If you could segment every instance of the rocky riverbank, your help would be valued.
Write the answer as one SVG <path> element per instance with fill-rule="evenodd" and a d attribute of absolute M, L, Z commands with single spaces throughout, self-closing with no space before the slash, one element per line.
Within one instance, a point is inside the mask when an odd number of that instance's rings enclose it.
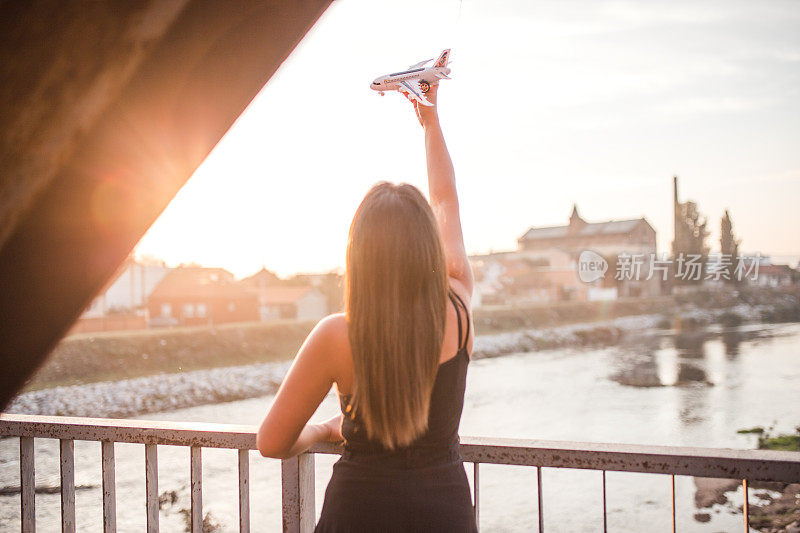
<path fill-rule="evenodd" d="M 6 411 L 14 413 L 72 416 L 131 417 L 139 414 L 256 397 L 274 393 L 289 367 L 292 358 L 313 324 L 289 322 L 274 324 L 249 324 L 215 328 L 187 328 L 176 331 L 149 331 L 125 335 L 86 336 L 65 341 L 35 379 L 32 387 L 14 400 Z M 474 320 L 478 333 L 472 350 L 475 359 L 563 347 L 602 346 L 617 344 L 626 336 L 655 328 L 691 329 L 714 323 L 733 325 L 765 319 L 775 314 L 775 306 L 764 302 L 742 303 L 722 308 L 704 308 L 687 302 L 679 308 L 662 299 L 625 302 L 571 304 L 537 308 L 535 312 L 522 309 L 476 310 Z M 579 323 L 554 324 L 571 316 L 587 316 L 594 320 Z M 508 324 L 539 324 L 506 332 Z M 642 313 L 656 309 L 661 312 Z"/>
<path fill-rule="evenodd" d="M 764 533 L 800 533 L 800 483 L 760 482 L 752 480 L 749 484 L 749 524 L 751 528 Z M 742 506 L 734 504 L 732 500 L 742 501 L 743 495 L 739 494 L 743 489 L 741 480 L 702 478 L 694 478 L 696 490 L 695 495 L 695 505 L 698 511 L 693 517 L 700 522 L 710 521 L 711 513 L 725 511 L 733 513 L 742 513 Z M 800 425 L 793 434 L 772 435 L 772 428 L 757 427 L 737 430 L 738 434 L 752 434 L 758 436 L 757 446 L 759 449 L 800 452 Z"/>
<path fill-rule="evenodd" d="M 271 394 L 276 391 L 291 362 L 289 359 L 255 364 L 163 374 L 113 381 L 54 387 L 26 392 L 17 397 L 6 411 L 13 413 L 70 416 L 115 417 L 130 417 L 149 412 L 173 410 L 197 405 L 230 401 Z M 474 341 L 473 358 L 498 357 L 506 354 L 560 347 L 613 344 L 627 333 L 655 327 L 662 319 L 660 315 L 648 315 L 621 318 L 597 323 L 576 324 L 478 336 Z"/>
<path fill-rule="evenodd" d="M 122 418 L 131 417 L 150 412 L 165 411 L 205 404 L 225 402 L 270 394 L 276 391 L 291 362 L 283 361 L 241 366 L 210 369 L 171 374 L 158 374 L 146 377 L 50 388 L 23 393 L 13 400 L 6 412 L 12 413 L 48 415 Z"/>
<path fill-rule="evenodd" d="M 749 524 L 752 529 L 765 533 L 800 533 L 800 483 L 751 482 L 749 494 Z M 742 512 L 742 504 L 735 504 L 732 500 L 742 501 L 742 484 L 740 480 L 734 480 L 703 478 L 694 478 L 696 490 L 695 495 L 695 504 L 697 511 L 694 515 L 695 520 L 702 523 L 709 522 L 713 513 L 726 512 L 737 514 Z"/>

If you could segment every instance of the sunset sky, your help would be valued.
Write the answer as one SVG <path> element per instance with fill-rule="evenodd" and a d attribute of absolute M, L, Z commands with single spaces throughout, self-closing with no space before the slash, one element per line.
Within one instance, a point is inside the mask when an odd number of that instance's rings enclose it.
<path fill-rule="evenodd" d="M 396 92 L 381 97 L 368 88 L 372 79 L 452 48 L 452 80 L 442 81 L 439 112 L 457 174 L 466 247 L 472 253 L 511 249 L 529 226 L 566 224 L 573 202 L 587 221 L 646 217 L 657 231 L 660 251 L 667 251 L 672 237 L 671 176 L 679 175 L 682 199 L 694 199 L 709 220 L 712 249 L 718 248 L 719 217 L 729 208 L 744 251 L 781 256 L 800 256 L 800 3 L 795 1 L 611 2 L 570 1 L 459 2 L 336 0 L 138 244 L 137 256 L 157 256 L 173 266 L 184 261 L 223 267 L 240 277 L 266 266 L 282 275 L 343 267 L 348 225 L 364 193 L 378 180 L 406 181 L 426 190 L 423 136 L 409 103 Z"/>

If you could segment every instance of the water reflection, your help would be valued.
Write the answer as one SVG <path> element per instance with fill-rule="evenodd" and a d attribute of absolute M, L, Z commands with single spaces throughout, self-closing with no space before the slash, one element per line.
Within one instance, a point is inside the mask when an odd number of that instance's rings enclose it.
<path fill-rule="evenodd" d="M 707 331 L 696 331 L 694 332 L 683 332 L 676 334 L 673 338 L 674 347 L 681 357 L 692 359 L 702 359 L 704 355 L 704 346 L 711 336 L 711 333 Z"/>
<path fill-rule="evenodd" d="M 727 363 L 735 361 L 740 352 L 740 346 L 743 342 L 771 336 L 770 329 L 736 328 L 713 329 L 685 332 L 675 332 L 654 336 L 641 336 L 630 338 L 618 346 L 613 354 L 615 371 L 611 378 L 620 384 L 633 387 L 664 387 L 697 385 L 712 386 L 724 383 L 728 374 Z"/>
<path fill-rule="evenodd" d="M 722 342 L 725 348 L 725 353 L 730 359 L 734 359 L 740 354 L 740 345 L 743 339 L 744 335 L 742 332 L 735 330 L 724 330 L 721 336 Z"/>

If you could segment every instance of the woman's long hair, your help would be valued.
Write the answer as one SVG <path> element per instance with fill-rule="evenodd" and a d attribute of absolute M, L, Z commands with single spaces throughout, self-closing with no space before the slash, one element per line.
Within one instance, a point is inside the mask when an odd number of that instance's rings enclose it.
<path fill-rule="evenodd" d="M 427 429 L 431 393 L 436 377 L 444 336 L 448 284 L 442 239 L 431 207 L 417 188 L 408 184 L 393 185 L 382 181 L 368 192 L 356 212 L 349 231 L 345 288 L 345 308 L 354 367 L 354 388 L 351 407 L 364 424 L 368 438 L 381 442 L 388 449 L 406 446 Z"/>

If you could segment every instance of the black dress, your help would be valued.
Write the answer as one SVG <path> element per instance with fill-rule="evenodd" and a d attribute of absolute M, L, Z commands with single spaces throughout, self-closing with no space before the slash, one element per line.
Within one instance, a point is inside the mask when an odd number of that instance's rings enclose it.
<path fill-rule="evenodd" d="M 440 365 L 432 392 L 428 426 L 428 430 L 409 446 L 390 451 L 377 442 L 366 438 L 366 432 L 358 417 L 348 416 L 349 396 L 341 395 L 340 403 L 344 416 L 342 431 L 345 441 L 343 456 L 333 465 L 333 473 L 327 488 L 321 516 L 314 532 L 320 533 L 335 532 L 473 532 L 477 531 L 469 486 L 459 449 L 458 429 L 463 406 L 467 369 L 470 358 L 466 347 L 469 334 L 469 321 L 466 308 L 460 297 L 450 290 L 450 299 L 456 310 L 458 321 L 459 347 L 457 355 Z M 462 336 L 462 312 L 466 320 L 466 335 Z"/>

